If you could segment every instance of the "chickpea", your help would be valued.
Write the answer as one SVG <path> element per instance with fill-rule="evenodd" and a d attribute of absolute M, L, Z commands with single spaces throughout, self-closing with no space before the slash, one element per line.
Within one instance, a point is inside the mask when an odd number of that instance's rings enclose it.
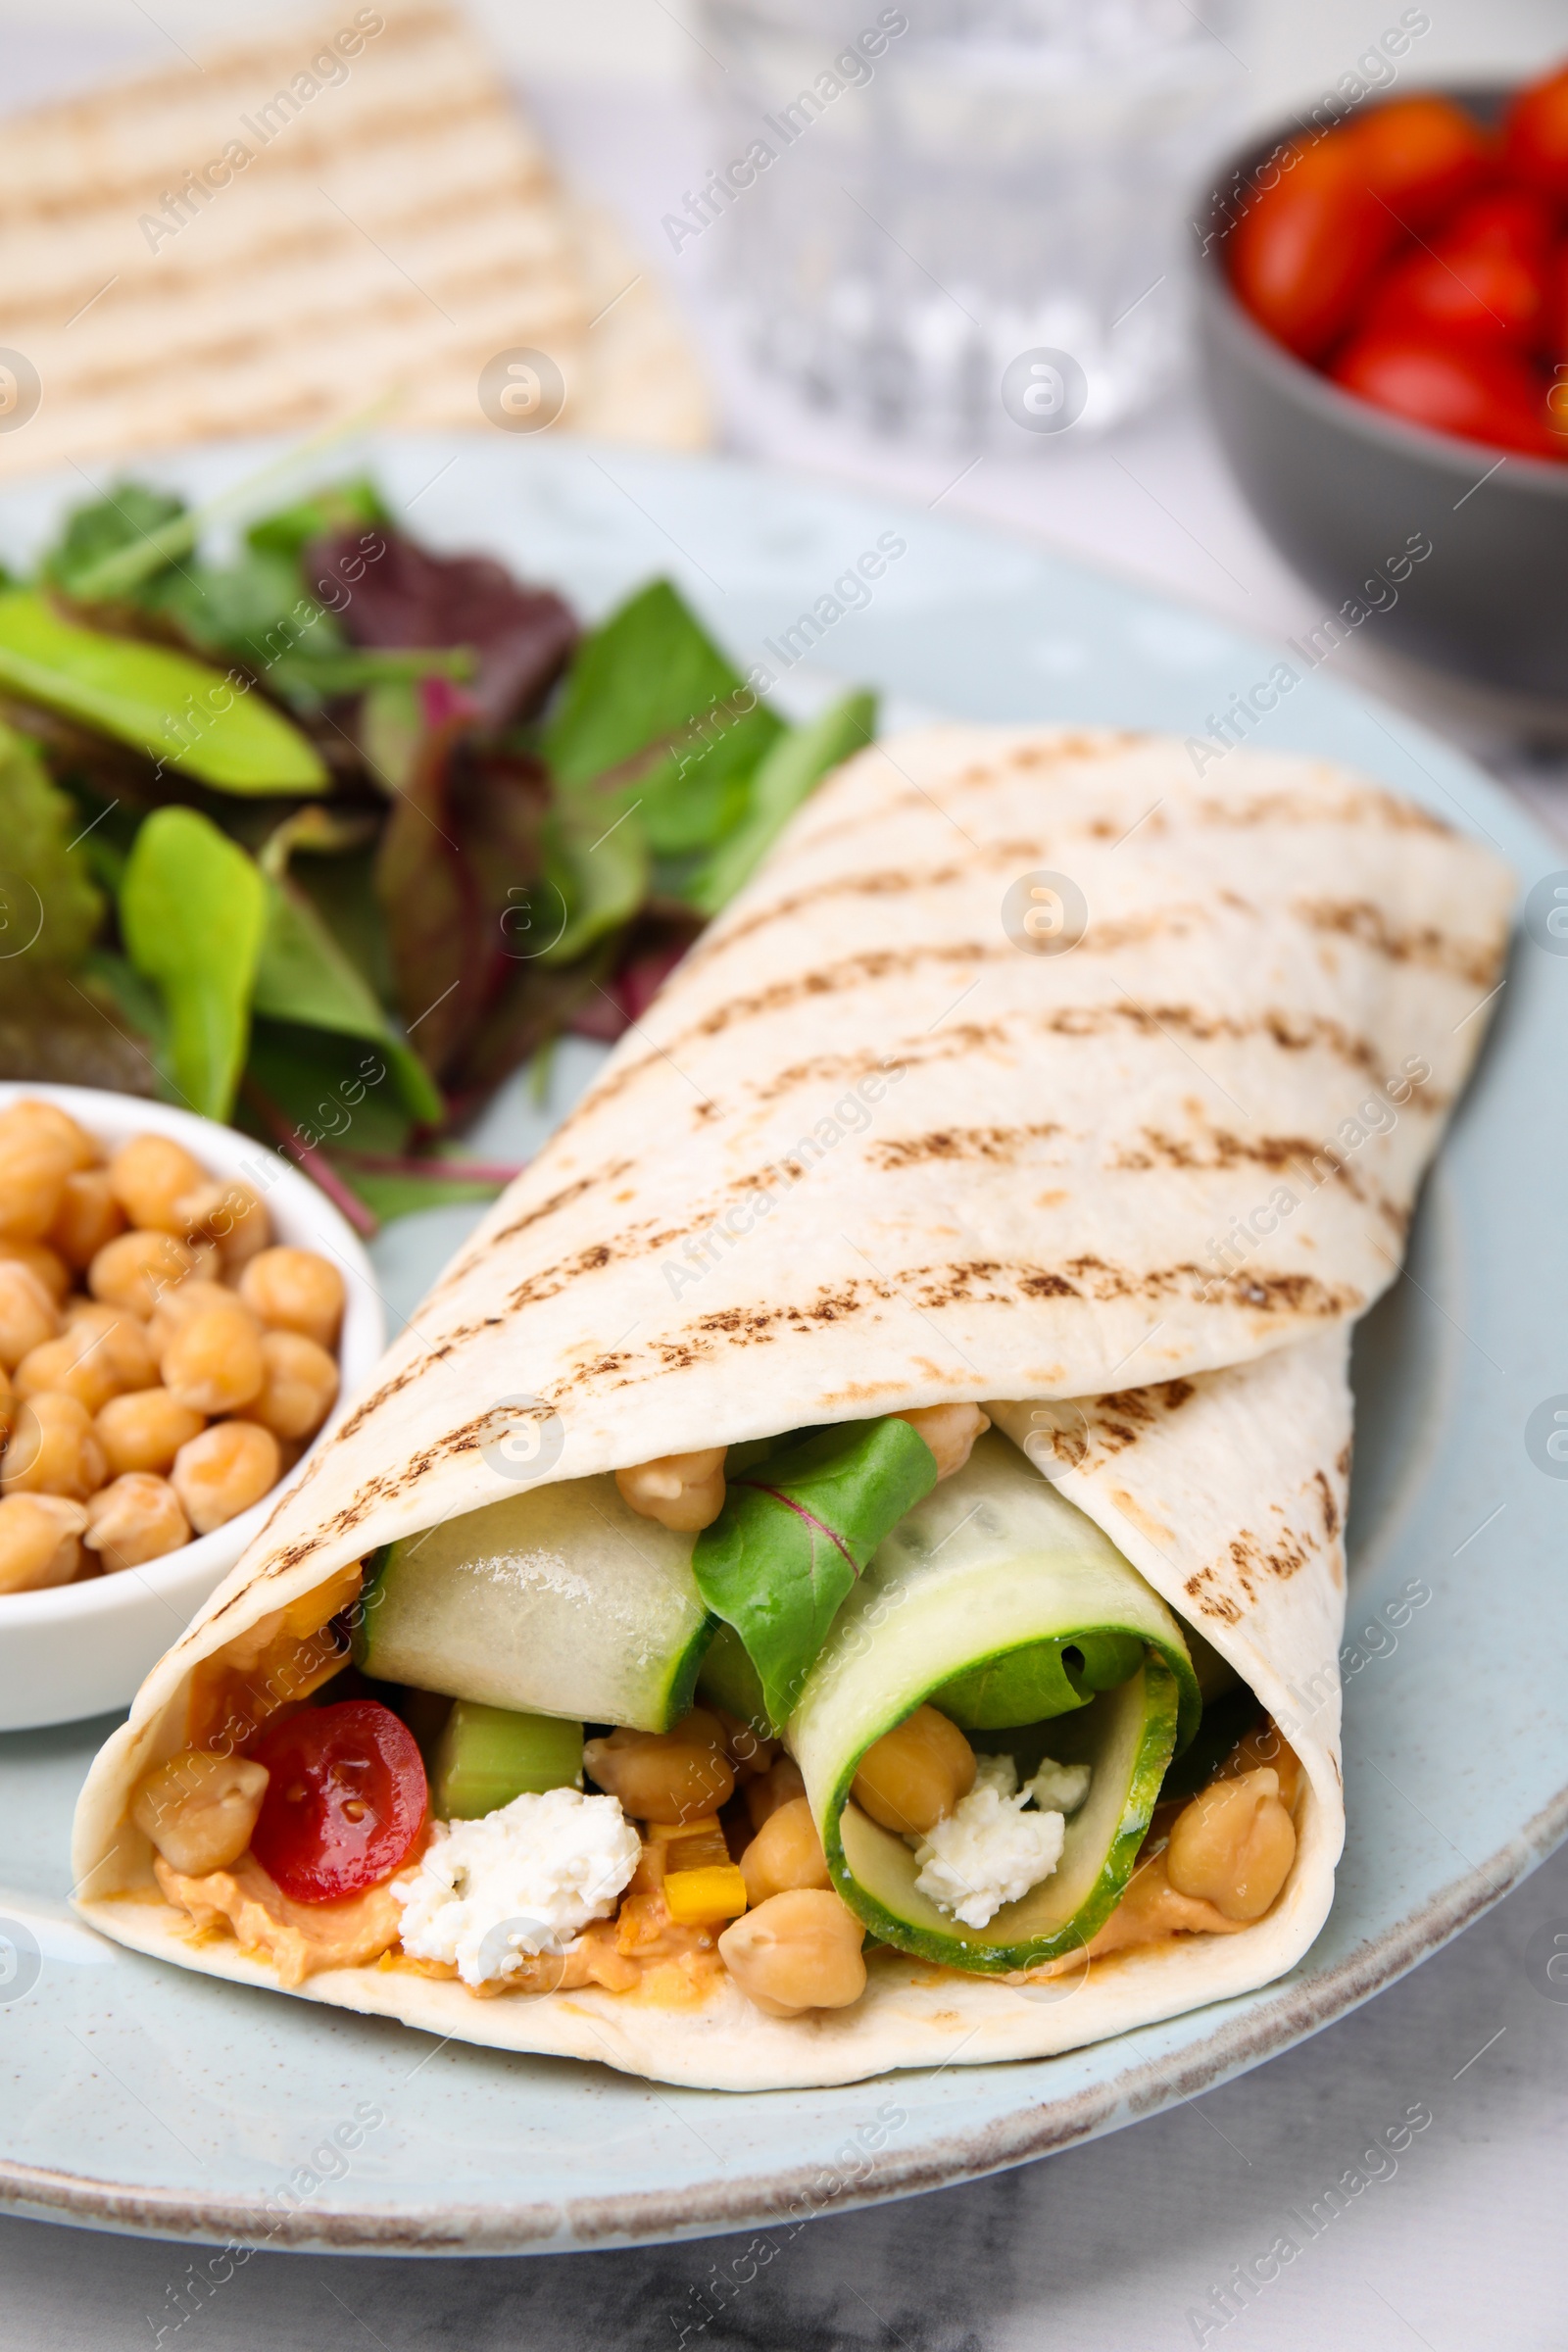
<path fill-rule="evenodd" d="M 72 1582 L 81 1566 L 79 1538 L 87 1520 L 82 1504 L 50 1494 L 10 1494 L 0 1500 L 0 1593 L 46 1589 Z"/>
<path fill-rule="evenodd" d="M 202 1432 L 204 1416 L 176 1400 L 165 1388 L 154 1387 L 113 1397 L 100 1409 L 94 1425 L 112 1478 L 142 1472 L 169 1473 L 180 1448 Z"/>
<path fill-rule="evenodd" d="M 65 1312 L 68 1334 L 89 1340 L 114 1373 L 117 1393 L 151 1389 L 159 1378 L 157 1363 L 150 1345 L 147 1327 L 132 1313 L 79 1296 L 67 1301 Z"/>
<path fill-rule="evenodd" d="M 0 1238 L 0 1260 L 21 1263 L 35 1275 L 58 1308 L 62 1308 L 72 1287 L 72 1270 L 56 1250 L 45 1243 L 24 1243 Z"/>
<path fill-rule="evenodd" d="M 264 1202 L 251 1186 L 237 1179 L 208 1180 L 178 1200 L 179 1231 L 188 1242 L 216 1245 L 224 1273 L 237 1271 L 270 1243 L 270 1221 Z"/>
<path fill-rule="evenodd" d="M 94 1495 L 87 1506 L 87 1530 L 82 1541 L 98 1553 L 105 1571 L 123 1570 L 161 1556 L 190 1542 L 191 1530 L 174 1489 L 162 1477 L 140 1472 L 122 1475 Z"/>
<path fill-rule="evenodd" d="M 194 1531 L 203 1536 L 250 1507 L 275 1484 L 281 1470 L 278 1444 L 270 1432 L 250 1422 L 224 1421 L 213 1425 L 181 1446 L 175 1456 L 171 1480 Z"/>
<path fill-rule="evenodd" d="M 900 1834 L 926 1833 L 950 1813 L 974 1785 L 976 1770 L 975 1756 L 961 1731 L 934 1707 L 923 1705 L 873 1744 L 861 1758 L 851 1791 L 855 1800 L 876 1823 Z"/>
<path fill-rule="evenodd" d="M 759 1832 L 772 1813 L 788 1802 L 805 1794 L 804 1778 L 793 1758 L 780 1755 L 763 1777 L 746 1782 L 744 1788 L 744 1796 L 753 1832 Z"/>
<path fill-rule="evenodd" d="M 15 1369 L 15 1387 L 18 1397 L 26 1399 L 48 1392 L 74 1396 L 92 1416 L 121 1390 L 121 1384 L 91 1332 L 76 1330 L 45 1342 L 28 1352 Z"/>
<path fill-rule="evenodd" d="M 956 1402 L 906 1410 L 892 1415 L 907 1423 L 924 1441 L 936 1458 L 938 1483 L 962 1470 L 978 1438 L 990 1427 L 989 1417 L 976 1405 Z"/>
<path fill-rule="evenodd" d="M 9 1376 L 4 1370 L 0 1368 L 0 1453 L 9 1439 L 16 1415 L 18 1400 Z"/>
<path fill-rule="evenodd" d="M 139 1786 L 131 1806 L 131 1820 L 150 1839 L 164 1860 L 182 1875 L 203 1876 L 235 1863 L 249 1846 L 269 1780 L 268 1770 L 257 1762 L 189 1749 L 150 1773 Z"/>
<path fill-rule="evenodd" d="M 829 1888 L 831 1882 L 825 1855 L 808 1801 L 804 1795 L 789 1800 L 774 1810 L 744 1851 L 740 1863 L 751 1907 L 755 1909 L 775 1894 L 801 1888 Z"/>
<path fill-rule="evenodd" d="M 339 1381 L 337 1363 L 327 1351 L 303 1335 L 288 1330 L 263 1334 L 260 1345 L 265 1376 L 260 1394 L 247 1405 L 245 1413 L 285 1441 L 311 1437 L 323 1423 L 337 1396 Z"/>
<path fill-rule="evenodd" d="M 636 1512 L 677 1532 L 697 1532 L 710 1525 L 722 1510 L 726 1494 L 723 1470 L 728 1447 L 719 1446 L 665 1456 L 615 1472 L 615 1482 L 623 1500 Z"/>
<path fill-rule="evenodd" d="M 763 1776 L 769 1771 L 778 1753 L 778 1740 L 773 1737 L 760 1735 L 746 1719 L 732 1714 L 705 1692 L 702 1702 L 704 1711 L 711 1715 L 721 1728 L 727 1754 L 735 1767 L 738 1780 Z"/>
<path fill-rule="evenodd" d="M 29 1125 L 0 1126 L 0 1234 L 19 1242 L 39 1243 L 54 1223 L 63 1195 L 65 1179 L 72 1169 L 74 1156 L 68 1143 L 48 1131 Z"/>
<path fill-rule="evenodd" d="M 22 1402 L 5 1455 L 0 1461 L 0 1487 L 7 1494 L 16 1492 L 60 1495 L 81 1501 L 103 1485 L 108 1468 L 89 1414 L 77 1398 L 59 1392 L 45 1392 Z"/>
<path fill-rule="evenodd" d="M 104 1169 L 74 1170 L 64 1181 L 60 1205 L 47 1239 L 69 1266 L 83 1271 L 99 1250 L 126 1229 L 125 1213 L 112 1192 L 110 1176 Z"/>
<path fill-rule="evenodd" d="M 317 1252 L 291 1247 L 274 1247 L 263 1250 L 245 1265 L 239 1284 L 240 1297 L 266 1328 L 297 1330 L 328 1349 L 334 1347 L 344 1307 L 344 1282 L 336 1266 Z"/>
<path fill-rule="evenodd" d="M 0 1136 L 25 1133 L 49 1138 L 62 1150 L 72 1170 L 94 1168 L 102 1157 L 96 1140 L 61 1107 L 45 1100 L 25 1098 L 14 1102 L 0 1117 Z"/>
<path fill-rule="evenodd" d="M 767 2014 L 788 2017 L 812 2008 L 839 2008 L 853 2003 L 864 1990 L 867 1976 L 861 1949 L 865 1929 L 834 1892 L 804 1886 L 775 1894 L 732 1923 L 717 1938 L 717 1948 L 730 1974 L 751 2000 Z"/>
<path fill-rule="evenodd" d="M 1284 1884 L 1296 1852 L 1296 1831 L 1290 1814 L 1279 1798 L 1279 1776 L 1271 1767 L 1263 1767 L 1236 1778 L 1215 1780 L 1182 1810 L 1172 1828 L 1165 1857 L 1170 1885 L 1180 1893 L 1211 1901 L 1226 1919 L 1256 1921 L 1270 1908 Z"/>
<path fill-rule="evenodd" d="M 196 1263 L 195 1252 L 174 1236 L 159 1231 L 130 1231 L 111 1241 L 96 1252 L 88 1267 L 88 1287 L 94 1297 L 105 1303 L 125 1308 L 144 1319 L 153 1313 L 164 1295 L 192 1273 Z"/>
<path fill-rule="evenodd" d="M 249 1404 L 262 1393 L 265 1375 L 261 1335 L 254 1319 L 235 1299 L 226 1304 L 209 1307 L 178 1323 L 162 1350 L 161 1366 L 164 1384 L 177 1401 L 207 1415 L 227 1413 Z"/>
<path fill-rule="evenodd" d="M 148 1321 L 147 1330 L 150 1348 L 155 1360 L 160 1362 L 173 1332 L 187 1320 L 210 1309 L 243 1309 L 236 1294 L 220 1283 L 192 1273 L 162 1294 Z"/>
<path fill-rule="evenodd" d="M 116 1152 L 109 1164 L 110 1188 L 133 1227 L 178 1235 L 184 1230 L 176 1203 L 207 1182 L 206 1173 L 188 1152 L 171 1137 L 148 1131 L 133 1137 Z"/>
<path fill-rule="evenodd" d="M 676 1825 L 716 1811 L 734 1791 L 734 1770 L 724 1752 L 720 1726 L 698 1708 L 666 1735 L 620 1729 L 585 1744 L 583 1759 L 585 1772 L 606 1791 L 616 1796 L 627 1814 L 641 1820 Z"/>
<path fill-rule="evenodd" d="M 27 1267 L 12 1259 L 0 1258 L 0 1366 L 13 1372 L 24 1355 L 60 1332 L 60 1320 L 54 1302 L 37 1276 Z"/>

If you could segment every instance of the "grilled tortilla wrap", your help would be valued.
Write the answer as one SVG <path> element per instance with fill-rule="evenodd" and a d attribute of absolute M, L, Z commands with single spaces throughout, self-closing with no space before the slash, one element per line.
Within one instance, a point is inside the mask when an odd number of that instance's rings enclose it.
<path fill-rule="evenodd" d="M 502 1198 L 389 1352 L 369 1393 L 144 1690 L 95 1764 L 78 1810 L 74 1860 L 85 1915 L 122 1940 L 240 1982 L 278 1983 L 276 1972 L 160 1899 L 128 1803 L 149 1769 L 186 1744 L 192 1670 L 285 1611 L 301 1626 L 375 1549 L 516 1494 L 518 1429 L 537 1490 L 678 1452 L 972 1399 L 1052 1476 L 1179 1621 L 1201 1632 L 1280 1724 L 1304 1768 L 1291 1876 L 1267 1916 L 1231 1934 L 1185 1934 L 1092 1960 L 1083 1978 L 986 1979 L 876 1950 L 858 2002 L 791 2019 L 766 2016 L 723 1979 L 687 2008 L 595 1987 L 491 2001 L 394 1965 L 321 1969 L 306 1993 L 498 2046 L 575 2053 L 676 2082 L 734 2087 L 845 2081 L 888 2067 L 1048 2053 L 1271 1981 L 1305 1951 L 1327 1911 L 1343 1830 L 1336 1673 L 1349 1436 L 1346 1329 L 1396 1273 L 1416 1186 L 1476 1048 L 1505 940 L 1511 879 L 1491 856 L 1404 802 L 1324 763 L 1236 754 L 1200 785 L 1178 745 L 1143 737 L 1042 730 L 931 728 L 869 751 L 832 778 L 619 1050 L 547 1152 Z M 800 1748 L 814 1811 L 828 1823 L 803 1716 Z M 1044 954 L 1031 905 L 1049 908 Z"/>

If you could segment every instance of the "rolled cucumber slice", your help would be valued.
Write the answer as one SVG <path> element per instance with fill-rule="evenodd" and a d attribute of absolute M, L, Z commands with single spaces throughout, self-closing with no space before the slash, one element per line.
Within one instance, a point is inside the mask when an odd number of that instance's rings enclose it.
<path fill-rule="evenodd" d="M 788 1728 L 837 1889 L 875 1936 L 917 1956 L 990 1974 L 1027 1968 L 1087 1943 L 1123 1892 L 1174 1749 L 1194 1735 L 1201 1712 L 1198 1687 L 1176 1618 L 1092 1521 L 1063 1498 L 1003 1436 L 993 1432 L 977 1446 L 968 1465 L 910 1511 L 881 1545 L 841 1611 Z M 1094 1767 L 1088 1800 L 1067 1823 L 1062 1856 L 1054 1873 L 977 1931 L 957 1923 L 917 1889 L 918 1863 L 904 1839 L 871 1821 L 850 1798 L 863 1753 L 920 1704 L 954 1690 L 980 1695 L 980 1713 L 992 1714 L 991 1693 L 1046 1699 L 1051 1720 L 1044 1740 L 992 1728 L 982 1745 L 1026 1748 Z M 1087 1693 L 1086 1669 L 1106 1674 L 1136 1658 L 1134 1670 L 1113 1687 Z"/>
<path fill-rule="evenodd" d="M 524 1492 L 388 1546 L 367 1587 L 355 1655 L 367 1675 L 510 1710 L 656 1731 L 666 1730 L 690 1708 L 699 1667 L 714 1628 L 690 1571 L 693 1541 L 630 1511 L 609 1474 Z"/>

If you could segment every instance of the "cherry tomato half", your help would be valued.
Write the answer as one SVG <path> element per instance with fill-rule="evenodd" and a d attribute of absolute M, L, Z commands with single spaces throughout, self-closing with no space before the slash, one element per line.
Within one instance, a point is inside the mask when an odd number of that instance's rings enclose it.
<path fill-rule="evenodd" d="M 1298 146 L 1281 165 L 1278 180 L 1257 195 L 1229 235 L 1229 264 L 1237 295 L 1268 333 L 1305 359 L 1319 359 L 1348 327 L 1370 279 L 1402 232 L 1393 212 L 1372 194 L 1352 137 L 1332 133 L 1313 146 Z"/>
<path fill-rule="evenodd" d="M 1361 322 L 1366 328 L 1408 329 L 1532 348 L 1542 339 L 1548 318 L 1553 220 L 1545 201 L 1523 189 L 1502 189 L 1477 197 L 1460 208 L 1430 244 L 1397 261 L 1373 288 Z"/>
<path fill-rule="evenodd" d="M 1420 96 L 1377 106 L 1341 135 L 1352 141 L 1369 188 L 1396 214 L 1408 230 L 1422 231 L 1443 217 L 1453 205 L 1479 188 L 1495 171 L 1495 152 L 1474 119 L 1452 100 L 1439 96 Z"/>
<path fill-rule="evenodd" d="M 1568 66 L 1518 92 L 1510 107 L 1504 122 L 1503 147 L 1505 164 L 1512 176 L 1552 199 L 1568 201 Z"/>
<path fill-rule="evenodd" d="M 429 1800 L 424 1769 L 414 1736 L 389 1708 L 373 1700 L 358 1699 L 303 1710 L 271 1729 L 251 1752 L 270 1775 L 252 1839 L 251 1852 L 287 1897 L 302 1902 L 323 1902 L 355 1894 L 388 1878 L 407 1859 L 422 1829 Z"/>
<path fill-rule="evenodd" d="M 1470 439 L 1505 450 L 1548 459 L 1568 455 L 1568 442 L 1548 424 L 1545 385 L 1526 362 L 1505 347 L 1467 349 L 1436 335 L 1370 329 L 1352 339 L 1331 369 L 1334 380 L 1354 394 L 1432 430 Z"/>

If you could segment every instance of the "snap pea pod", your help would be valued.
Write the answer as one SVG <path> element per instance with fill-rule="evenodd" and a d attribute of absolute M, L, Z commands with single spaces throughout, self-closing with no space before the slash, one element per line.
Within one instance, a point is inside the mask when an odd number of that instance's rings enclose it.
<path fill-rule="evenodd" d="M 217 789 L 238 794 L 290 794 L 322 792 L 330 781 L 325 764 L 305 736 L 258 693 L 239 690 L 224 673 L 176 651 L 89 628 L 65 618 L 46 597 L 29 589 L 0 593 L 0 689 L 89 726 Z"/>

